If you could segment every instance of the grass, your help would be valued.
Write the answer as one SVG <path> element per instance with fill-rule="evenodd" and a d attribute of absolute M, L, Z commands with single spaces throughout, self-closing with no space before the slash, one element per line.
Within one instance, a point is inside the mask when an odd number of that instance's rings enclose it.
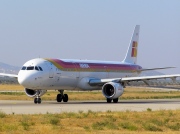
<path fill-rule="evenodd" d="M 24 130 L 29 130 L 30 125 L 30 121 L 29 116 L 25 115 L 23 115 L 21 121 L 20 119 L 20 124 L 21 124 Z M 33 124 L 32 122 L 31 124 Z"/>
<path fill-rule="evenodd" d="M 151 112 L 153 110 L 151 108 L 147 108 L 147 111 Z"/>
<path fill-rule="evenodd" d="M 119 123 L 119 126 L 124 129 L 131 131 L 135 131 L 139 129 L 138 128 L 135 124 L 125 121 L 126 122 Z"/>
<path fill-rule="evenodd" d="M 3 113 L 5 112 L 0 111 L 0 133 L 27 133 L 25 134 L 36 133 L 40 134 L 49 133 L 58 133 L 62 132 L 66 134 L 71 133 L 81 133 L 85 134 L 94 133 L 106 134 L 110 133 L 119 134 L 117 133 L 128 134 L 160 134 L 164 133 L 171 134 L 179 134 L 180 130 L 180 110 L 165 110 L 153 111 L 149 108 L 147 108 L 146 111 L 142 112 L 124 111 L 126 112 L 113 112 L 109 110 L 105 112 L 94 112 L 90 110 L 87 112 L 79 111 L 78 113 L 68 112 L 70 113 L 52 114 L 48 113 L 44 115 L 40 114 L 30 115 L 15 115 L 14 113 L 10 115 Z M 153 99 L 176 98 L 180 98 L 180 91 L 161 91 L 163 90 L 156 91 L 151 89 L 135 88 L 129 87 L 131 88 L 126 88 L 124 93 L 121 97 L 121 99 Z M 10 91 L 8 92 L 0 92 L 0 100 L 32 100 L 32 98 L 27 97 L 24 92 L 17 92 L 20 91 L 24 91 L 24 88 L 19 85 L 0 85 L 0 91 Z M 69 100 L 103 100 L 105 99 L 101 92 L 102 91 L 86 92 L 77 92 L 65 91 L 69 96 Z M 44 100 L 55 100 L 56 96 L 58 92 L 53 91 L 49 91 L 41 98 Z M 16 92 L 10 92 L 14 90 Z"/>
<path fill-rule="evenodd" d="M 0 133 L 24 133 L 28 134 L 33 133 L 37 133 L 41 134 L 46 133 L 57 133 L 62 132 L 66 134 L 71 133 L 81 133 L 85 134 L 92 133 L 112 133 L 116 134 L 120 133 L 133 134 L 155 134 L 153 133 L 160 134 L 164 133 L 171 134 L 178 134 L 180 130 L 180 110 L 161 110 L 157 111 L 132 112 L 134 111 L 128 112 L 96 112 L 88 111 L 87 113 L 80 111 L 77 113 L 68 113 L 52 114 L 48 113 L 44 115 L 43 114 L 25 115 L 12 115 L 14 114 L 9 115 L 5 114 L 5 115 L 0 121 Z"/>
<path fill-rule="evenodd" d="M 23 91 L 24 89 L 21 85 L 17 84 L 1 84 L 0 87 L 0 91 Z"/>
<path fill-rule="evenodd" d="M 0 111 L 0 118 L 4 118 L 6 115 L 4 112 Z"/>

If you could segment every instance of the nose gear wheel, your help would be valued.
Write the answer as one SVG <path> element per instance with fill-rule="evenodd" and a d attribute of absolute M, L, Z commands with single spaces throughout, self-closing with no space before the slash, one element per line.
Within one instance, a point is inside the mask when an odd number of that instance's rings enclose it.
<path fill-rule="evenodd" d="M 40 92 L 41 91 L 37 90 L 37 95 L 35 99 L 34 97 L 34 103 L 36 104 L 40 104 L 41 103 Z"/>
<path fill-rule="evenodd" d="M 36 104 L 40 104 L 41 102 L 41 98 L 34 98 L 34 103 Z"/>

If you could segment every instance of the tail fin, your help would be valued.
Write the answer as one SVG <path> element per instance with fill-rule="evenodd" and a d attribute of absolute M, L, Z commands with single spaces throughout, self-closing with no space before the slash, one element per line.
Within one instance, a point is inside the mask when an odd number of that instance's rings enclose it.
<path fill-rule="evenodd" d="M 134 28 L 134 32 L 131 39 L 128 49 L 128 51 L 127 51 L 125 59 L 122 61 L 126 63 L 131 63 L 136 64 L 137 62 L 138 47 L 138 43 L 139 35 L 140 25 L 136 25 L 135 30 Z"/>

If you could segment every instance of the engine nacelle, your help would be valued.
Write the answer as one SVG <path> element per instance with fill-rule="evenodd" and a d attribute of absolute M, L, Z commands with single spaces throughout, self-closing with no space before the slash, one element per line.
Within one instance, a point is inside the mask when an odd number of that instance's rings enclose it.
<path fill-rule="evenodd" d="M 39 94 L 39 96 L 45 95 L 44 94 L 48 91 L 46 90 L 36 90 L 25 88 L 25 92 L 27 96 L 31 97 L 35 97 Z M 39 93 L 38 93 L 38 92 L 39 92 Z"/>
<path fill-rule="evenodd" d="M 104 84 L 102 88 L 102 92 L 105 97 L 109 99 L 113 99 L 120 98 L 118 97 L 122 95 L 124 90 L 122 85 L 118 83 L 112 82 L 107 82 L 109 83 Z"/>

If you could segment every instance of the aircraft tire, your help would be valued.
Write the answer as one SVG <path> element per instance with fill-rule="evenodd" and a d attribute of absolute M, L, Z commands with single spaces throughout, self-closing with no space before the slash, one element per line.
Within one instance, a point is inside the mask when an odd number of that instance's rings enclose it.
<path fill-rule="evenodd" d="M 34 103 L 36 104 L 40 104 L 41 102 L 41 98 L 34 98 Z"/>
<path fill-rule="evenodd" d="M 68 95 L 66 94 L 64 94 L 63 98 L 63 102 L 68 102 Z"/>
<path fill-rule="evenodd" d="M 57 102 L 61 102 L 62 100 L 63 99 L 61 94 L 58 94 L 57 96 L 57 100 L 56 98 Z"/>
<path fill-rule="evenodd" d="M 41 102 L 41 98 L 37 98 L 37 103 L 40 104 Z"/>
<path fill-rule="evenodd" d="M 34 103 L 37 104 L 37 98 L 34 98 Z"/>
<path fill-rule="evenodd" d="M 107 103 L 111 103 L 112 99 L 107 98 Z"/>
<path fill-rule="evenodd" d="M 118 102 L 118 98 L 112 100 L 114 101 L 112 102 L 117 103 Z"/>

